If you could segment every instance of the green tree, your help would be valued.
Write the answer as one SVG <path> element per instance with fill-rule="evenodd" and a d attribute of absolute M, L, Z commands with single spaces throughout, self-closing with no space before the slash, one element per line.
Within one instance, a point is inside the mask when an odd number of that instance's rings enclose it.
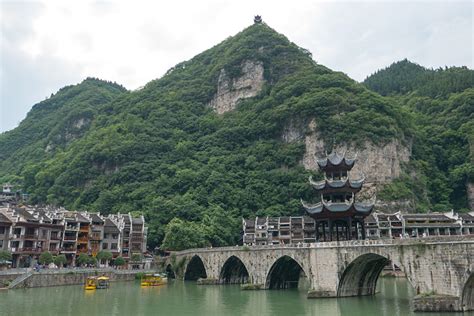
<path fill-rule="evenodd" d="M 99 251 L 96 257 L 96 258 L 100 263 L 101 261 L 102 263 L 104 260 L 107 267 L 109 262 L 113 257 L 112 253 L 108 251 L 102 250 L 103 251 Z"/>
<path fill-rule="evenodd" d="M 168 250 L 182 250 L 190 248 L 194 248 L 203 247 L 207 245 L 207 241 L 205 239 L 205 234 L 202 228 L 199 224 L 182 220 L 178 218 L 174 218 L 165 228 L 165 236 L 161 248 Z"/>
<path fill-rule="evenodd" d="M 91 256 L 88 257 L 88 261 L 87 263 L 93 266 L 96 266 L 97 264 L 97 259 L 95 257 Z"/>
<path fill-rule="evenodd" d="M 54 259 L 51 253 L 47 252 L 42 252 L 39 258 L 39 262 L 42 264 L 47 264 L 45 265 L 52 263 Z"/>
<path fill-rule="evenodd" d="M 124 258 L 120 256 L 118 257 L 114 260 L 114 265 L 119 267 L 125 265 L 125 263 L 126 263 Z"/>
<path fill-rule="evenodd" d="M 131 255 L 131 262 L 141 262 L 142 258 L 141 254 L 137 253 L 135 253 Z"/>
<path fill-rule="evenodd" d="M 90 259 L 88 255 L 84 253 L 82 253 L 77 257 L 76 262 L 76 263 L 78 266 L 82 266 L 88 264 L 90 261 Z"/>
<path fill-rule="evenodd" d="M 53 260 L 54 264 L 61 268 L 62 267 L 67 263 L 67 259 L 65 255 L 64 254 L 60 254 L 60 255 L 55 256 Z"/>
<path fill-rule="evenodd" d="M 5 250 L 0 250 L 0 261 L 11 261 L 12 259 L 12 255 L 9 251 Z"/>

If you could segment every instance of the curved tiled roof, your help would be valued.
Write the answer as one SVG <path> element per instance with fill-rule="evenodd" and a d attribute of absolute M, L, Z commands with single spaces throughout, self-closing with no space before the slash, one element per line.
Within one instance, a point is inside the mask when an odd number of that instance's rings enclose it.
<path fill-rule="evenodd" d="M 374 207 L 374 203 L 360 203 L 362 202 L 347 203 L 343 202 L 331 203 L 320 202 L 312 205 L 304 203 L 305 202 L 301 201 L 303 206 L 310 215 L 320 214 L 326 211 L 332 213 L 341 213 L 350 211 L 351 209 L 358 213 L 364 214 L 365 215 L 369 215 Z"/>
<path fill-rule="evenodd" d="M 327 179 L 320 181 L 317 182 L 313 181 L 311 176 L 310 175 L 309 181 L 313 188 L 317 190 L 322 190 L 326 188 L 336 189 L 339 188 L 347 187 L 353 189 L 361 189 L 363 184 L 365 180 L 364 178 L 355 180 L 348 179 L 348 178 L 344 180 L 331 180 Z"/>
<path fill-rule="evenodd" d="M 334 151 L 325 158 L 321 159 L 317 159 L 317 162 L 320 168 L 323 169 L 327 167 L 328 166 L 338 166 L 342 164 L 343 163 L 348 167 L 352 168 L 355 162 L 355 159 L 349 159 L 345 157 L 345 153 L 341 155 Z"/>

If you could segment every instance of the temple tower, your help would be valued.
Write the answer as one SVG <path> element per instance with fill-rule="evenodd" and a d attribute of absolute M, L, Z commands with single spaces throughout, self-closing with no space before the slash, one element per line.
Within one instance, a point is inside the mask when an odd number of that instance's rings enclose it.
<path fill-rule="evenodd" d="M 324 180 L 317 182 L 310 177 L 309 182 L 318 194 L 320 202 L 313 204 L 302 203 L 307 212 L 316 222 L 316 241 L 335 241 L 359 239 L 365 239 L 364 219 L 372 212 L 374 203 L 370 202 L 364 203 L 354 201 L 356 195 L 361 189 L 365 178 L 354 180 L 349 178 L 349 174 L 355 163 L 356 159 L 347 159 L 344 154 L 339 154 L 334 151 L 324 159 L 317 159 L 317 163 L 321 171 L 324 172 Z"/>

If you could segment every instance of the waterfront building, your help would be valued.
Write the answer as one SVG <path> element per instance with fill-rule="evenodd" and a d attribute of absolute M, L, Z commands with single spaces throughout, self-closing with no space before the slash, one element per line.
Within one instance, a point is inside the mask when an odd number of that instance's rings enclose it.
<path fill-rule="evenodd" d="M 146 252 L 147 230 L 143 216 L 134 217 L 129 214 L 115 214 L 104 216 L 98 213 L 68 211 L 63 208 L 45 207 L 34 207 L 28 206 L 18 207 L 14 205 L 7 204 L 0 208 L 0 249 L 9 250 L 12 254 L 14 267 L 27 267 L 32 265 L 42 252 L 48 251 L 54 255 L 63 254 L 67 257 L 67 265 L 75 265 L 77 257 L 82 253 L 94 256 L 101 250 L 110 251 L 114 257 L 123 256 L 127 263 L 131 254 L 136 253 L 142 255 Z M 131 246 L 129 253 L 129 242 Z"/>
<path fill-rule="evenodd" d="M 368 202 L 364 203 L 356 200 L 356 195 L 362 188 L 364 179 L 351 179 L 350 172 L 354 165 L 356 160 L 347 158 L 343 155 L 334 151 L 329 155 L 322 159 L 317 159 L 317 163 L 324 176 L 323 181 L 313 181 L 310 176 L 309 182 L 317 193 L 318 203 L 314 204 L 308 204 L 302 201 L 303 206 L 307 214 L 315 220 L 315 234 L 316 241 L 333 241 L 359 239 L 365 239 L 364 219 L 373 211 L 374 202 Z"/>
<path fill-rule="evenodd" d="M 8 248 L 8 244 L 11 230 L 12 222 L 5 214 L 1 213 L 0 214 L 0 250 L 7 250 Z"/>
<path fill-rule="evenodd" d="M 364 230 L 367 239 L 421 238 L 435 236 L 474 235 L 474 212 L 460 214 L 453 211 L 442 213 L 404 214 L 400 212 L 390 214 L 374 211 L 365 220 Z M 311 218 L 306 216 L 300 217 L 260 217 L 242 220 L 243 232 L 243 245 L 267 245 L 313 243 L 318 241 L 316 237 L 315 221 Z M 303 228 L 303 238 L 301 238 L 301 225 Z"/>

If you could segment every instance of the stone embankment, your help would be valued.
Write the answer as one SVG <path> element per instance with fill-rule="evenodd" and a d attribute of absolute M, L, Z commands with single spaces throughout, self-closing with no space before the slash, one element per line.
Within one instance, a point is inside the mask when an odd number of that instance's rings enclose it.
<path fill-rule="evenodd" d="M 46 269 L 38 272 L 30 271 L 0 271 L 0 284 L 6 286 L 10 289 L 22 288 L 45 287 L 69 285 L 77 285 L 84 284 L 87 277 L 92 276 L 104 275 L 110 278 L 110 282 L 127 281 L 134 281 L 137 273 L 152 273 L 156 271 L 148 270 L 126 270 L 104 269 L 67 269 L 53 270 Z"/>

